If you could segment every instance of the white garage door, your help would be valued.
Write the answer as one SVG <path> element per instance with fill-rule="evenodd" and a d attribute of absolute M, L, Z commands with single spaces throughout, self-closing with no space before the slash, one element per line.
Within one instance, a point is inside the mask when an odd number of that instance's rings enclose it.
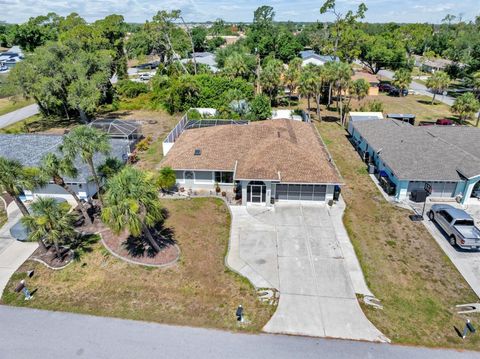
<path fill-rule="evenodd" d="M 453 197 L 456 188 L 457 182 L 429 182 L 432 186 L 432 192 L 431 197 L 439 198 L 442 197 Z M 410 181 L 407 192 L 409 196 L 412 190 L 421 189 L 423 190 L 425 186 L 425 182 L 421 181 Z"/>
<path fill-rule="evenodd" d="M 326 193 L 326 185 L 315 185 L 293 184 L 276 184 L 276 194 L 275 196 L 276 200 L 290 200 L 313 201 L 325 201 Z"/>

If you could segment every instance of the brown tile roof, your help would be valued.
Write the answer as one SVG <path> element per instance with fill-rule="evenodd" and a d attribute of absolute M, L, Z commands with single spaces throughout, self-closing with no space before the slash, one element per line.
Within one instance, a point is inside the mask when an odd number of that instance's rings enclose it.
<path fill-rule="evenodd" d="M 279 180 L 285 183 L 340 183 L 341 179 L 313 125 L 305 122 L 284 119 L 253 122 L 247 125 L 225 125 L 213 127 L 187 130 L 181 135 L 162 162 L 162 166 L 169 166 L 177 170 L 217 170 L 232 171 L 236 170 L 235 179 Z M 194 155 L 196 148 L 202 152 L 199 156 Z"/>

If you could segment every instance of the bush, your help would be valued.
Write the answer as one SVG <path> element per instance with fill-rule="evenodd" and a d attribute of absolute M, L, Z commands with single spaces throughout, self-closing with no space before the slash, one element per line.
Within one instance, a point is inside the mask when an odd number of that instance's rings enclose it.
<path fill-rule="evenodd" d="M 143 83 L 131 81 L 129 80 L 122 80 L 117 83 L 116 88 L 118 94 L 123 97 L 130 98 L 135 98 L 139 96 L 141 94 L 148 93 L 149 89 L 147 85 Z"/>
<path fill-rule="evenodd" d="M 375 100 L 365 104 L 360 107 L 359 111 L 364 112 L 383 112 L 384 108 L 384 104 L 381 101 Z"/>
<path fill-rule="evenodd" d="M 150 136 L 148 136 L 137 143 L 136 149 L 139 151 L 145 151 L 149 149 L 150 145 L 153 141 L 153 138 Z"/>
<path fill-rule="evenodd" d="M 249 112 L 247 116 L 249 120 L 253 121 L 260 120 L 265 120 L 271 118 L 272 112 L 269 96 L 268 98 L 266 95 L 261 94 L 256 96 L 250 103 L 250 108 Z"/>

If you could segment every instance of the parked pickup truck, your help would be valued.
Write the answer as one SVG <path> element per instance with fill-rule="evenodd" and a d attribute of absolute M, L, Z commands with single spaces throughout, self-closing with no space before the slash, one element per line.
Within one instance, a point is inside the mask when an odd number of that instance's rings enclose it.
<path fill-rule="evenodd" d="M 467 213 L 450 205 L 434 204 L 431 209 L 428 215 L 430 220 L 434 221 L 445 231 L 449 238 L 449 241 L 452 246 L 457 246 L 463 249 L 470 250 L 476 250 L 480 249 L 480 229 L 475 226 L 473 218 Z"/>

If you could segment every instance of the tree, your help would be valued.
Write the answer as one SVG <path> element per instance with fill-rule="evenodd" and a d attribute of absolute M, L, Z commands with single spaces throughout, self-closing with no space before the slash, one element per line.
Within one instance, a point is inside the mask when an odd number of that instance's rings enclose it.
<path fill-rule="evenodd" d="M 307 102 L 308 112 L 311 109 L 310 102 L 311 97 L 314 96 L 315 71 L 314 69 L 315 65 L 310 64 L 303 68 L 302 70 L 299 82 L 299 91 L 302 96 L 307 98 Z"/>
<path fill-rule="evenodd" d="M 475 97 L 473 93 L 468 92 L 455 99 L 453 106 L 451 108 L 452 112 L 458 115 L 461 123 L 470 118 L 479 111 L 480 107 L 480 103 Z"/>
<path fill-rule="evenodd" d="M 261 94 L 254 97 L 254 98 L 250 103 L 250 107 L 248 117 L 251 121 L 264 120 L 271 118 L 272 115 L 272 111 L 271 107 L 270 100 L 267 96 Z"/>
<path fill-rule="evenodd" d="M 398 70 L 397 70 L 394 75 L 393 83 L 400 91 L 400 96 L 403 96 L 403 90 L 407 90 L 412 81 L 412 74 L 410 70 L 403 68 Z"/>
<path fill-rule="evenodd" d="M 433 105 L 435 100 L 436 94 L 444 92 L 448 87 L 451 81 L 449 75 L 446 73 L 442 71 L 436 71 L 427 81 L 425 86 L 433 92 L 433 96 L 431 104 Z"/>
<path fill-rule="evenodd" d="M 54 13 L 48 13 L 50 14 L 35 17 L 31 17 L 28 21 L 20 25 L 16 25 L 12 31 L 12 43 L 19 46 L 26 51 L 32 52 L 38 47 L 43 45 L 49 41 L 56 40 L 58 35 L 58 24 L 61 17 Z"/>
<path fill-rule="evenodd" d="M 170 167 L 163 167 L 159 172 L 157 177 L 156 178 L 156 183 L 159 188 L 163 191 L 166 191 L 170 189 L 175 186 L 176 182 L 176 175 L 174 170 Z"/>
<path fill-rule="evenodd" d="M 106 133 L 86 125 L 74 127 L 64 138 L 61 147 L 61 149 L 68 160 L 74 161 L 77 156 L 78 155 L 84 163 L 88 165 L 92 176 L 95 182 L 99 200 L 102 206 L 103 202 L 100 190 L 100 180 L 97 174 L 94 163 L 94 154 L 101 153 L 107 155 L 111 149 L 110 143 Z"/>
<path fill-rule="evenodd" d="M 275 51 L 276 57 L 286 63 L 297 57 L 298 53 L 303 49 L 303 47 L 298 40 L 293 34 L 292 32 L 286 29 L 282 29 L 277 36 L 275 43 L 276 50 Z"/>
<path fill-rule="evenodd" d="M 102 212 L 102 220 L 111 228 L 114 233 L 118 234 L 127 228 L 131 235 L 137 237 L 143 234 L 147 239 L 154 250 L 158 253 L 161 249 L 151 232 L 150 228 L 163 220 L 162 207 L 158 199 L 158 192 L 156 187 L 147 174 L 137 169 L 127 165 L 122 171 L 107 181 L 107 190 L 105 194 L 105 206 Z"/>
<path fill-rule="evenodd" d="M 377 74 L 381 69 L 386 68 L 396 69 L 405 65 L 406 61 L 405 50 L 401 42 L 388 34 L 383 34 L 379 35 L 365 35 L 365 39 L 362 41 L 361 50 L 359 57 L 360 61 L 369 69 L 372 74 Z"/>
<path fill-rule="evenodd" d="M 206 28 L 202 26 L 199 26 L 195 27 L 191 30 L 192 38 L 194 44 L 194 48 L 195 52 L 204 52 L 207 46 L 206 40 L 207 34 L 208 33 Z"/>
<path fill-rule="evenodd" d="M 312 94 L 314 95 L 316 102 L 316 110 L 317 118 L 322 121 L 320 105 L 322 95 L 324 91 L 325 79 L 326 79 L 325 75 L 324 66 L 315 66 L 313 69 L 313 77 L 311 78 L 312 82 L 311 81 Z"/>
<path fill-rule="evenodd" d="M 283 67 L 283 63 L 279 60 L 273 59 L 269 59 L 266 63 L 262 70 L 260 77 L 260 82 L 263 90 L 271 99 L 272 103 L 275 103 L 281 83 L 281 78 Z"/>
<path fill-rule="evenodd" d="M 64 176 L 74 179 L 78 176 L 78 172 L 73 163 L 70 159 L 63 157 L 62 159 L 53 153 L 48 153 L 41 159 L 40 168 L 40 174 L 53 181 L 57 185 L 61 187 L 73 197 L 82 213 L 83 216 L 88 224 L 91 224 L 92 222 L 86 208 L 77 195 L 74 190 L 73 190 L 65 183 Z"/>
<path fill-rule="evenodd" d="M 357 9 L 356 13 L 350 10 L 344 15 L 337 10 L 335 0 L 326 0 L 320 9 L 320 14 L 330 13 L 334 15 L 335 19 L 334 23 L 332 27 L 331 35 L 333 38 L 333 52 L 334 56 L 338 56 L 338 49 L 343 36 L 345 32 L 350 30 L 355 24 L 357 20 L 365 18 L 365 13 L 368 9 L 364 3 L 360 3 Z"/>
<path fill-rule="evenodd" d="M 46 243 L 54 246 L 56 255 L 60 256 L 60 246 L 73 238 L 76 234 L 73 224 L 74 222 L 74 215 L 69 212 L 69 206 L 67 202 L 59 203 L 53 198 L 43 197 L 39 197 L 31 204 L 32 214 L 22 218 L 22 224 L 28 229 L 29 233 L 28 237 L 30 241 L 37 241 L 42 248 L 46 250 L 45 242 Z"/>
<path fill-rule="evenodd" d="M 108 179 L 112 177 L 118 173 L 125 166 L 124 162 L 123 162 L 117 158 L 113 157 L 107 157 L 104 162 L 97 167 L 97 171 L 98 175 L 102 177 L 104 179 Z"/>
<path fill-rule="evenodd" d="M 294 58 L 289 62 L 288 67 L 284 74 L 283 80 L 285 85 L 289 90 L 291 97 L 299 85 L 300 78 L 302 70 L 302 60 L 299 58 Z"/>
<path fill-rule="evenodd" d="M 228 77 L 232 78 L 239 77 L 247 79 L 253 74 L 253 69 L 255 65 L 255 60 L 249 55 L 237 52 L 235 52 L 228 56 L 225 60 L 223 71 Z"/>
<path fill-rule="evenodd" d="M 350 84 L 349 91 L 350 96 L 354 96 L 359 101 L 360 101 L 367 96 L 369 91 L 370 85 L 365 79 L 357 79 Z"/>
<path fill-rule="evenodd" d="M 20 199 L 20 195 L 22 195 L 24 189 L 32 190 L 34 188 L 43 186 L 45 183 L 44 181 L 35 168 L 29 168 L 23 167 L 19 161 L 2 157 L 0 157 L 0 193 L 5 192 L 12 197 L 15 202 L 24 216 L 29 215 L 29 212 L 22 200 Z"/>
<path fill-rule="evenodd" d="M 345 124 L 344 101 L 344 97 L 345 93 L 348 89 L 350 87 L 350 83 L 352 74 L 352 69 L 349 64 L 341 62 L 337 62 L 339 63 L 335 63 L 334 69 L 335 87 L 337 98 L 337 102 L 340 115 L 340 119 L 343 126 Z"/>

